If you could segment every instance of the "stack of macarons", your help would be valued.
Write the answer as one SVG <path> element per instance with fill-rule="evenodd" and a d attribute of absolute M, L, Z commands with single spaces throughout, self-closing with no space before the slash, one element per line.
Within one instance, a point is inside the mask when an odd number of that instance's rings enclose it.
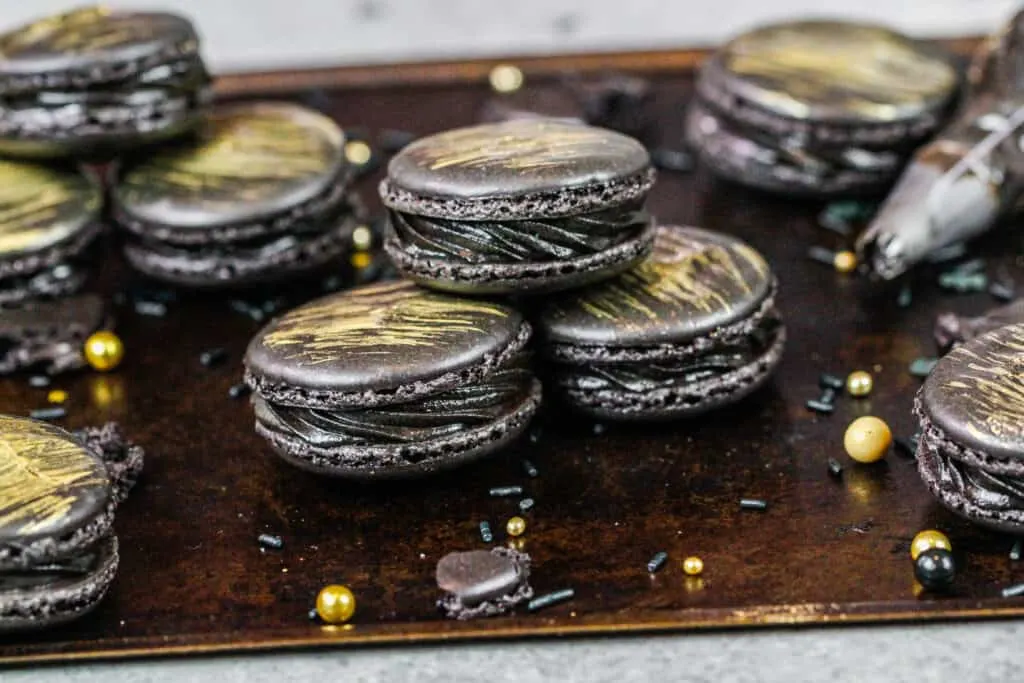
<path fill-rule="evenodd" d="M 286 461 L 317 473 L 356 478 L 385 478 L 416 475 L 456 466 L 501 448 L 522 433 L 541 403 L 540 374 L 556 399 L 583 414 L 614 420 L 668 419 L 691 415 L 736 401 L 765 383 L 781 358 L 786 335 L 775 305 L 776 281 L 762 256 L 735 237 L 693 228 L 657 224 L 644 207 L 655 178 L 647 152 L 637 140 L 609 130 L 550 119 L 530 119 L 469 127 L 425 137 L 407 146 L 392 159 L 379 191 L 391 218 L 385 249 L 406 280 L 356 288 L 311 302 L 270 323 L 253 338 L 246 355 L 246 381 L 253 390 L 257 430 Z"/>

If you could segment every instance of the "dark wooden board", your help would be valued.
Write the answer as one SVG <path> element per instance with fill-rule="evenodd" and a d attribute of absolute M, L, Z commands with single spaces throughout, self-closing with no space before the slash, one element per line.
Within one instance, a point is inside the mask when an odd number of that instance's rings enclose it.
<path fill-rule="evenodd" d="M 837 238 L 814 224 L 820 205 L 769 196 L 714 182 L 702 173 L 679 175 L 665 172 L 650 202 L 660 219 L 734 232 L 765 253 L 778 274 L 791 342 L 773 385 L 734 408 L 684 423 L 595 429 L 548 409 L 538 444 L 525 441 L 489 462 L 430 480 L 371 488 L 318 479 L 279 463 L 254 433 L 249 405 L 226 398 L 228 387 L 239 379 L 241 355 L 256 326 L 215 295 L 184 296 L 162 320 L 117 311 L 129 357 L 114 375 L 83 373 L 56 382 L 72 393 L 66 427 L 118 420 L 149 452 L 144 481 L 117 516 L 124 560 L 113 591 L 93 616 L 64 629 L 0 640 L 0 662 L 13 662 L 384 643 L 803 624 L 1012 616 L 1024 614 L 1024 601 L 1000 599 L 999 588 L 1024 576 L 1006 557 L 1012 540 L 958 522 L 929 499 L 911 461 L 895 456 L 875 467 L 848 465 L 841 483 L 826 476 L 826 457 L 842 458 L 842 430 L 858 414 L 879 414 L 902 436 L 915 431 L 909 408 L 918 383 L 906 370 L 913 357 L 934 354 L 929 328 L 939 310 L 979 312 L 994 304 L 986 295 L 946 297 L 936 289 L 933 270 L 920 273 L 912 309 L 898 309 L 895 290 L 873 288 L 805 258 L 808 244 L 837 245 Z M 488 518 L 502 543 L 504 521 L 515 511 L 515 501 L 488 498 L 489 486 L 521 483 L 536 500 L 525 537 L 538 592 L 573 586 L 576 600 L 536 614 L 464 623 L 445 621 L 435 609 L 434 565 L 444 552 L 481 546 L 476 524 Z M 455 83 L 305 91 L 293 97 L 327 110 L 345 125 L 430 132 L 474 121 L 488 94 L 480 80 Z M 963 569 L 951 596 L 916 596 L 907 547 L 916 530 L 945 528 L 953 539 Z M 804 409 L 822 371 L 841 373 L 860 368 L 875 371 L 877 389 L 868 400 L 841 399 L 833 416 L 817 417 Z M 655 77 L 660 136 L 676 145 L 692 80 L 687 72 L 659 71 Z M 321 627 L 306 618 L 318 588 L 333 581 L 350 585 L 358 598 L 358 612 L 349 627 Z M 45 393 L 18 378 L 0 380 L 0 411 L 20 415 L 45 404 Z M 980 247 L 1024 281 L 1019 236 L 1007 229 Z M 101 286 L 109 295 L 124 287 L 127 273 L 112 254 L 105 263 Z M 200 367 L 198 355 L 212 345 L 229 348 L 231 361 L 217 370 Z M 701 555 L 707 567 L 702 581 L 687 580 L 679 565 L 690 554 Z M 652 577 L 644 568 L 649 557 L 662 548 L 670 554 L 667 568 Z M 283 550 L 261 552 L 255 538 L 263 531 L 282 535 Z M 767 513 L 739 511 L 740 497 L 761 497 L 771 502 Z M 530 481 L 519 466 L 523 455 L 535 462 L 541 476 Z M 376 175 L 361 184 L 364 196 L 375 204 Z"/>

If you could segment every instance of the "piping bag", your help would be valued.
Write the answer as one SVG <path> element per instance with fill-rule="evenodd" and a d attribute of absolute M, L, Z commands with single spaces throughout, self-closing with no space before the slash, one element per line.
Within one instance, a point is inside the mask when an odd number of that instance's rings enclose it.
<path fill-rule="evenodd" d="M 979 47 L 969 68 L 966 96 L 954 118 L 931 142 L 919 149 L 867 228 L 857 239 L 856 248 L 860 261 L 867 264 L 873 275 L 892 281 L 938 249 L 983 234 L 1004 213 L 1013 207 L 1024 189 L 1024 76 L 1024 9 Z"/>

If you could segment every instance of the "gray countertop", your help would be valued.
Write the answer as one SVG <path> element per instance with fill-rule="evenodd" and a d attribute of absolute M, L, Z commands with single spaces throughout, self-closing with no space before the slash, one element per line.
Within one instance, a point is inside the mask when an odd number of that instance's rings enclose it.
<path fill-rule="evenodd" d="M 359 649 L 106 663 L 0 671 L 3 683 L 161 683 L 173 681 L 213 681 L 217 683 L 356 682 L 413 680 L 422 683 L 484 680 L 490 683 L 537 681 L 610 681 L 682 681 L 786 683 L 801 681 L 904 681 L 919 683 L 938 681 L 1016 681 L 1024 679 L 1020 658 L 1024 620 L 947 624 L 756 631 L 597 639 L 539 640 L 463 645 Z"/>

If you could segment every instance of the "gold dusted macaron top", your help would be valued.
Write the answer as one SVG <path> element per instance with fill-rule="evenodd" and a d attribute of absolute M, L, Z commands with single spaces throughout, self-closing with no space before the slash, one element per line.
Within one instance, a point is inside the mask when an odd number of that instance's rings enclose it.
<path fill-rule="evenodd" d="M 914 118 L 942 107 L 954 94 L 958 80 L 953 66 L 944 58 L 922 44 L 900 34 L 876 25 L 828 21 L 807 21 L 766 26 L 736 37 L 719 51 L 718 58 L 731 82 L 727 86 L 738 94 L 775 113 L 794 118 L 888 122 Z"/>
<path fill-rule="evenodd" d="M 556 298 L 543 309 L 540 319 L 545 334 L 551 341 L 568 343 L 628 346 L 649 346 L 662 343 L 680 343 L 751 315 L 771 291 L 773 279 L 769 266 L 760 254 L 742 241 L 727 235 L 690 227 L 658 226 L 652 255 L 638 267 L 612 280 Z"/>
<path fill-rule="evenodd" d="M 0 543 L 26 541 L 46 537 L 63 537 L 81 528 L 104 510 L 111 490 L 108 475 L 102 462 L 69 434 L 51 425 L 21 418 L 0 416 Z"/>
<path fill-rule="evenodd" d="M 15 257 L 40 251 L 69 240 L 97 219 L 101 207 L 102 197 L 99 187 L 79 173 L 33 164 L 0 160 L 0 258 Z"/>
<path fill-rule="evenodd" d="M 481 363 L 486 356 L 505 350 L 516 338 L 524 324 L 522 316 L 512 308 L 495 302 L 447 296 L 422 289 L 405 280 L 361 287 L 319 299 L 291 311 L 264 328 L 250 344 L 245 363 L 251 374 L 275 382 L 284 382 L 301 387 L 346 391 L 393 388 L 419 381 L 428 380 Z"/>
<path fill-rule="evenodd" d="M 196 36 L 188 20 L 171 14 L 117 11 L 103 6 L 90 6 L 43 18 L 0 35 L 0 62 L 23 62 L 27 66 L 31 64 L 43 71 L 77 66 L 75 57 L 109 55 L 126 59 L 141 58 L 169 46 L 196 48 Z"/>
<path fill-rule="evenodd" d="M 921 390 L 923 409 L 935 425 L 957 444 L 985 454 L 991 458 L 1024 459 L 1024 325 L 1018 324 L 1000 328 L 957 346 L 939 361 L 926 380 Z"/>
<path fill-rule="evenodd" d="M 287 211 L 325 193 L 341 180 L 339 176 L 345 166 L 343 133 L 332 120 L 314 111 L 295 105 L 280 103 L 247 103 L 220 107 L 214 110 L 199 130 L 194 142 L 167 148 L 124 169 L 113 191 L 115 204 L 130 216 L 151 223 L 182 228 L 211 226 L 264 218 L 268 215 Z"/>
<path fill-rule="evenodd" d="M 388 168 L 388 182 L 393 188 L 415 194 L 438 198 L 463 199 L 559 191 L 633 177 L 646 171 L 650 165 L 649 155 L 642 145 L 630 137 L 605 129 L 548 119 L 529 119 L 460 128 L 421 138 L 407 146 L 392 159 Z"/>

